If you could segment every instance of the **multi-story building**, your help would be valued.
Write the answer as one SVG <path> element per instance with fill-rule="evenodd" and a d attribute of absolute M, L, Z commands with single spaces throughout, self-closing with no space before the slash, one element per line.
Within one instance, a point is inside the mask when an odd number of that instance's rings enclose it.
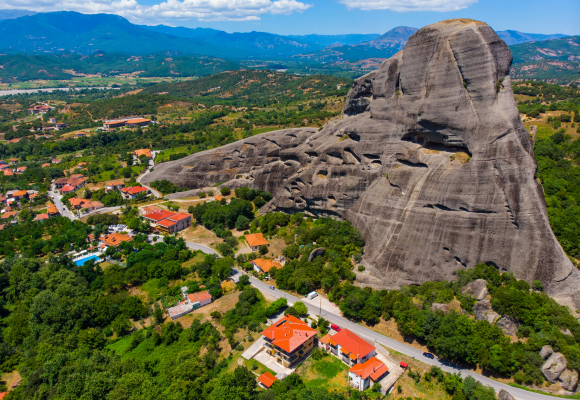
<path fill-rule="evenodd" d="M 182 213 L 174 213 L 166 210 L 158 209 L 157 210 L 146 214 L 143 217 L 151 222 L 155 229 L 164 234 L 172 234 L 180 231 L 192 225 L 192 217 L 190 214 Z"/>
<path fill-rule="evenodd" d="M 363 364 L 357 364 L 350 368 L 348 373 L 350 386 L 362 391 L 380 380 L 388 372 L 388 368 L 385 364 L 374 357 L 372 357 Z"/>
<path fill-rule="evenodd" d="M 348 365 L 352 366 L 358 363 L 363 363 L 376 355 L 376 348 L 352 332 L 347 329 L 343 329 L 328 339 L 329 345 L 328 350 Z"/>
<path fill-rule="evenodd" d="M 287 315 L 262 332 L 265 342 L 266 352 L 280 364 L 286 367 L 291 367 L 302 361 L 305 357 L 313 348 L 316 342 L 316 330 L 312 328 L 305 322 L 291 315 Z"/>

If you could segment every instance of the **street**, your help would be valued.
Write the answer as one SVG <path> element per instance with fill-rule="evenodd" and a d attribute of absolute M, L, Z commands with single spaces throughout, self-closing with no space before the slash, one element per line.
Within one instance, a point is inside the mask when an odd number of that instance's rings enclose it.
<path fill-rule="evenodd" d="M 348 319 L 326 311 L 323 308 L 321 313 L 319 308 L 305 303 L 311 315 L 319 315 L 342 328 L 346 328 L 353 332 L 371 339 L 388 348 L 412 357 L 426 364 L 437 366 L 443 370 L 450 373 L 460 373 L 463 378 L 470 376 L 487 386 L 491 386 L 498 392 L 502 389 L 506 390 L 515 398 L 519 400 L 553 400 L 555 397 L 549 395 L 539 394 L 510 386 L 476 373 L 472 371 L 455 366 L 450 363 L 443 362 L 438 359 L 429 359 L 423 356 L 423 352 L 419 350 L 350 321 Z M 269 284 L 250 276 L 250 283 L 260 291 L 276 298 L 285 297 L 288 301 L 289 306 L 298 300 L 304 302 L 304 299 L 300 299 L 277 289 L 271 289 Z"/>
<path fill-rule="evenodd" d="M 152 193 L 155 198 L 159 198 L 164 196 L 160 193 L 154 189 L 141 183 L 141 179 L 150 172 L 150 171 L 154 166 L 154 159 L 156 155 L 157 154 L 161 152 L 161 150 L 156 150 L 158 151 L 151 151 L 152 157 L 147 168 L 144 173 L 139 176 L 136 180 L 136 182 L 140 183 L 143 187 L 147 188 Z"/>
<path fill-rule="evenodd" d="M 48 195 L 53 199 L 54 204 L 62 216 L 69 218 L 69 219 L 74 221 L 76 218 L 64 205 L 61 201 L 62 196 L 57 192 L 59 191 L 48 191 Z"/>

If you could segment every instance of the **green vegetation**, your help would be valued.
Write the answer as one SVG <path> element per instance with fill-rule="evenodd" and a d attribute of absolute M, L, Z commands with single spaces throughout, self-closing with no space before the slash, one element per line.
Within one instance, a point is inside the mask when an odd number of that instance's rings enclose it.
<path fill-rule="evenodd" d="M 515 83 L 513 87 L 514 94 L 525 95 L 535 97 L 530 100 L 525 100 L 518 102 L 518 110 L 529 117 L 537 118 L 543 113 L 550 111 L 563 111 L 567 113 L 559 116 L 557 119 L 561 122 L 571 122 L 572 119 L 575 122 L 580 122 L 580 89 L 575 86 L 568 87 L 540 82 L 531 82 L 527 81 L 522 83 Z M 559 128 L 559 125 L 554 125 L 555 129 Z"/>
<path fill-rule="evenodd" d="M 580 78 L 580 63 L 577 58 L 580 54 L 580 36 L 573 36 L 560 39 L 532 42 L 509 46 L 514 59 L 510 74 L 512 79 L 529 80 L 541 80 L 566 84 L 576 81 Z"/>
<path fill-rule="evenodd" d="M 159 191 L 163 194 L 169 194 L 179 192 L 185 190 L 167 180 L 157 180 L 152 182 L 151 183 L 151 187 Z"/>
<path fill-rule="evenodd" d="M 213 75 L 197 80 L 177 83 L 159 84 L 148 87 L 142 93 L 151 94 L 166 92 L 171 96 L 190 99 L 208 105 L 217 104 L 237 106 L 263 106 L 280 103 L 285 104 L 292 102 L 317 99 L 327 96 L 341 96 L 347 93 L 351 82 L 347 79 L 321 75 L 302 77 L 276 72 L 247 70 L 245 71 L 231 71 Z M 341 85 L 341 89 L 337 89 L 337 85 Z"/>

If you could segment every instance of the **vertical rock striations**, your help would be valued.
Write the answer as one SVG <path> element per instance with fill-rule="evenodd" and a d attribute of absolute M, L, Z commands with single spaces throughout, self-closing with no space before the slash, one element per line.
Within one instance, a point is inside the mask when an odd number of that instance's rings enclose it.
<path fill-rule="evenodd" d="M 371 274 L 365 283 L 376 287 L 391 288 L 433 280 L 452 279 L 456 270 L 483 262 L 492 263 L 502 271 L 512 270 L 520 279 L 542 281 L 548 293 L 562 302 L 573 302 L 579 306 L 580 274 L 568 259 L 550 229 L 541 187 L 535 179 L 536 164 L 529 135 L 521 123 L 514 99 L 508 74 L 512 59 L 509 49 L 487 24 L 469 20 L 449 20 L 424 27 L 411 37 L 403 51 L 383 63 L 379 69 L 358 79 L 347 97 L 343 120 L 330 122 L 318 131 L 308 128 L 271 132 L 159 166 L 145 180 L 168 179 L 184 187 L 195 188 L 238 177 L 232 184 L 248 184 L 273 193 L 275 197 L 262 211 L 304 212 L 316 216 L 329 216 L 348 219 L 362 232 L 366 240 L 363 262 Z"/>

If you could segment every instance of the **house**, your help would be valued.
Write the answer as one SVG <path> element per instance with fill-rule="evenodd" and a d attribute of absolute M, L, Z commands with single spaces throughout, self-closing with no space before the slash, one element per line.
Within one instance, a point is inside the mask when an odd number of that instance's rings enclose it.
<path fill-rule="evenodd" d="M 147 126 L 152 123 L 150 119 L 140 118 L 133 118 L 135 119 L 130 119 L 125 122 L 125 126 L 127 126 L 133 128 L 144 126 Z"/>
<path fill-rule="evenodd" d="M 145 158 L 150 159 L 152 158 L 151 150 L 149 149 L 138 149 L 140 150 L 135 150 L 134 153 L 135 158 L 139 159 L 141 156 L 145 156 Z"/>
<path fill-rule="evenodd" d="M 157 230 L 165 234 L 172 234 L 180 231 L 192 225 L 192 217 L 190 214 L 182 213 L 175 213 L 165 210 L 158 209 L 156 211 L 146 214 L 143 217 L 151 222 Z"/>
<path fill-rule="evenodd" d="M 16 211 L 6 211 L 8 212 L 4 212 L 1 217 L 2 220 L 7 220 L 13 218 L 15 218 L 18 214 L 18 212 Z"/>
<path fill-rule="evenodd" d="M 11 197 L 15 199 L 15 200 L 19 200 L 27 197 L 28 195 L 27 191 L 25 190 L 18 190 L 14 192 L 13 192 Z"/>
<path fill-rule="evenodd" d="M 364 363 L 355 365 L 349 369 L 348 373 L 350 385 L 361 391 L 366 389 L 381 379 L 388 371 L 388 367 L 376 358 L 372 357 Z"/>
<path fill-rule="evenodd" d="M 363 363 L 376 355 L 376 348 L 352 332 L 347 329 L 342 329 L 341 331 L 334 335 L 329 340 L 329 348 L 331 353 L 336 356 L 348 365 L 351 366 L 358 363 Z"/>
<path fill-rule="evenodd" d="M 266 352 L 280 364 L 286 367 L 290 367 L 300 362 L 310 351 L 314 347 L 316 339 L 316 330 L 312 328 L 305 322 L 291 315 L 287 315 L 262 332 L 265 342 Z"/>
<path fill-rule="evenodd" d="M 268 273 L 272 267 L 282 268 L 281 264 L 277 262 L 272 260 L 259 258 L 254 260 L 250 261 L 250 264 L 253 266 L 254 270 L 260 274 L 264 273 Z"/>
<path fill-rule="evenodd" d="M 21 174 L 25 172 L 27 168 L 26 166 L 21 166 L 23 167 L 19 167 L 16 169 L 16 173 L 18 174 Z"/>
<path fill-rule="evenodd" d="M 50 119 L 49 117 L 49 122 L 52 123 L 56 123 L 56 121 L 57 123 L 56 118 L 52 117 Z"/>
<path fill-rule="evenodd" d="M 277 378 L 270 373 L 266 372 L 257 378 L 260 386 L 266 389 L 269 389 L 275 381 L 278 381 L 278 378 Z"/>
<path fill-rule="evenodd" d="M 172 307 L 168 309 L 168 313 L 172 321 L 177 319 L 193 311 L 193 307 L 189 302 L 183 301 L 185 302 L 181 302 L 176 306 Z"/>
<path fill-rule="evenodd" d="M 126 199 L 136 199 L 139 194 L 144 192 L 144 193 L 148 194 L 149 192 L 147 188 L 139 186 L 132 186 L 134 187 L 130 187 L 121 189 L 122 196 Z"/>
<path fill-rule="evenodd" d="M 19 160 L 20 159 L 14 158 L 10 158 L 9 161 L 10 164 L 13 165 L 17 164 Z"/>
<path fill-rule="evenodd" d="M 41 167 L 44 168 L 49 167 L 53 164 L 49 163 L 43 163 Z"/>
<path fill-rule="evenodd" d="M 98 201 L 92 201 L 87 199 L 71 198 L 69 202 L 73 208 L 74 209 L 82 209 L 88 211 L 92 211 L 104 208 L 104 204 Z"/>
<path fill-rule="evenodd" d="M 253 251 L 258 251 L 260 246 L 265 245 L 265 246 L 269 246 L 269 242 L 265 239 L 264 238 L 262 233 L 258 233 L 254 234 L 251 234 L 245 235 L 245 239 L 247 244 L 251 249 Z"/>
<path fill-rule="evenodd" d="M 39 195 L 39 193 L 30 193 L 28 196 L 29 200 L 31 200 L 31 201 Z"/>
<path fill-rule="evenodd" d="M 54 108 L 48 105 L 44 104 L 42 105 L 36 105 L 30 108 L 28 108 L 28 114 L 44 114 L 48 112 L 53 110 Z"/>
<path fill-rule="evenodd" d="M 106 185 L 105 190 L 106 191 L 119 190 L 125 188 L 125 183 L 120 181 L 114 181 L 116 182 L 111 182 Z"/>
<path fill-rule="evenodd" d="M 14 172 L 12 170 L 6 169 L 4 170 L 3 171 L 4 176 L 13 176 L 14 174 Z"/>
<path fill-rule="evenodd" d="M 45 220 L 49 219 L 49 217 L 47 213 L 43 214 L 40 214 L 36 215 L 35 219 L 33 220 L 37 221 L 41 221 L 41 222 Z"/>
<path fill-rule="evenodd" d="M 187 295 L 188 302 L 193 306 L 193 309 L 196 309 L 208 304 L 212 303 L 212 297 L 209 292 L 210 291 L 201 291 L 203 292 L 192 293 Z"/>
<path fill-rule="evenodd" d="M 114 234 L 107 234 L 109 235 L 99 237 L 99 241 L 103 243 L 105 245 L 111 247 L 109 246 L 117 247 L 120 243 L 124 242 L 128 242 L 132 240 L 132 237 L 126 234 L 116 233 L 112 233 Z"/>
<path fill-rule="evenodd" d="M 50 161 L 54 164 L 57 164 L 61 162 L 61 160 L 57 159 L 52 159 L 52 161 Z"/>
<path fill-rule="evenodd" d="M 74 186 L 67 184 L 59 190 L 59 191 L 61 195 L 65 195 L 69 193 L 72 193 L 76 191 L 76 189 Z"/>
<path fill-rule="evenodd" d="M 141 209 L 142 216 L 143 215 L 144 215 L 157 212 L 162 211 L 162 209 L 156 206 L 146 206 Z"/>
<path fill-rule="evenodd" d="M 66 124 L 61 122 L 57 122 L 56 124 L 56 128 L 60 130 L 60 129 L 64 129 L 66 128 Z"/>
<path fill-rule="evenodd" d="M 84 132 L 78 132 L 76 133 L 75 134 L 75 138 L 80 138 L 85 137 L 88 135 Z"/>
<path fill-rule="evenodd" d="M 70 186 L 74 188 L 74 191 L 78 190 L 86 185 L 87 179 L 81 174 L 75 174 L 68 178 L 59 178 L 54 181 L 55 188 L 58 190 L 62 189 L 66 186 Z"/>
<path fill-rule="evenodd" d="M 47 213 L 50 218 L 59 216 L 60 214 L 57 208 L 54 204 L 49 204 L 47 209 Z"/>
<path fill-rule="evenodd" d="M 22 138 L 14 138 L 16 139 L 12 139 L 7 142 L 9 143 L 19 143 Z"/>

